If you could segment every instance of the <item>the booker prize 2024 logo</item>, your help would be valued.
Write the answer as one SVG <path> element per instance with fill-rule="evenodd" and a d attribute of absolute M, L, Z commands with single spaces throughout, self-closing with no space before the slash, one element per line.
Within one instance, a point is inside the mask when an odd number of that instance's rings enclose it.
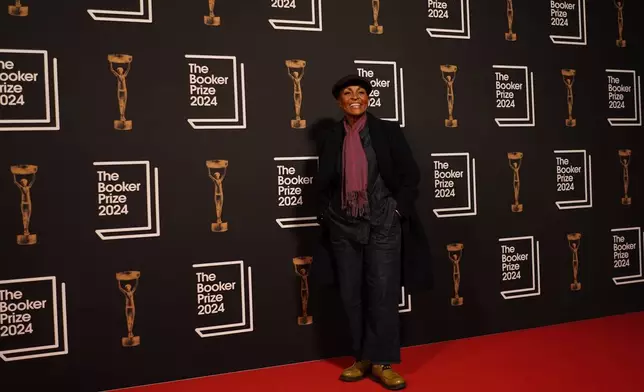
<path fill-rule="evenodd" d="M 535 122 L 534 77 L 533 73 L 529 71 L 527 66 L 501 65 L 493 65 L 495 80 L 495 121 L 499 127 L 535 127 Z"/>
<path fill-rule="evenodd" d="M 308 325 L 312 324 L 313 320 L 312 316 L 308 314 L 308 307 L 309 295 L 310 295 L 308 279 L 312 263 L 312 257 L 308 256 L 303 257 L 296 257 L 292 259 L 296 274 L 301 280 L 300 294 L 302 306 L 302 315 L 297 317 L 298 325 Z"/>
<path fill-rule="evenodd" d="M 138 288 L 140 278 L 141 274 L 140 271 L 124 271 L 116 273 L 116 278 L 119 291 L 125 296 L 125 315 L 127 330 L 127 336 L 121 338 L 121 343 L 123 347 L 132 347 L 139 346 L 141 342 L 140 336 L 135 336 L 134 331 L 134 326 L 136 310 L 134 295 Z"/>
<path fill-rule="evenodd" d="M 202 338 L 252 332 L 254 328 L 253 313 L 253 291 L 252 270 L 250 266 L 245 268 L 243 260 L 208 263 L 194 264 L 193 269 L 195 276 L 195 313 L 196 333 Z"/>
<path fill-rule="evenodd" d="M 97 184 L 97 218 L 100 228 L 95 230 L 96 234 L 103 240 L 114 240 L 156 237 L 160 236 L 160 212 L 158 167 L 152 168 L 149 161 L 110 161 L 108 162 L 94 162 Z"/>
<path fill-rule="evenodd" d="M 641 227 L 630 227 L 626 228 L 616 228 L 611 230 L 612 238 L 613 242 L 612 246 L 613 256 L 612 262 L 613 266 L 613 282 L 617 285 L 624 285 L 636 283 L 643 283 L 644 281 L 642 266 L 642 232 Z"/>
<path fill-rule="evenodd" d="M 455 102 L 454 85 L 458 68 L 456 65 L 441 65 L 440 68 L 443 80 L 446 86 L 447 92 L 447 100 L 448 118 L 444 120 L 445 127 L 452 128 L 458 127 L 458 120 L 453 117 L 454 106 Z"/>
<path fill-rule="evenodd" d="M 262 0 L 270 5 L 271 18 L 268 20 L 271 26 L 277 30 L 305 31 L 314 32 L 321 32 L 323 28 L 322 19 L 322 0 Z"/>
<path fill-rule="evenodd" d="M 61 283 L 58 288 L 56 276 L 37 277 L 5 280 L 0 280 L 0 359 L 6 362 L 33 359 L 68 354 L 66 291 L 65 283 Z"/>
<path fill-rule="evenodd" d="M 631 160 L 632 155 L 632 151 L 629 149 L 621 149 L 623 150 L 618 150 L 618 154 L 621 166 L 622 166 L 622 177 L 624 192 L 623 196 L 621 199 L 621 204 L 625 206 L 630 206 L 632 203 L 632 199 L 629 195 L 630 175 L 629 168 Z"/>
<path fill-rule="evenodd" d="M 450 300 L 450 304 L 453 306 L 462 306 L 464 302 L 464 298 L 459 295 L 459 292 L 461 280 L 461 271 L 460 264 L 463 256 L 463 252 L 464 246 L 462 243 L 453 243 L 446 246 L 448 257 L 452 265 L 453 269 L 452 277 L 453 289 L 453 296 Z"/>
<path fill-rule="evenodd" d="M 204 24 L 208 26 L 220 26 L 221 24 L 221 17 L 215 15 L 215 0 L 208 0 L 209 13 L 208 15 L 204 15 L 203 20 L 204 20 Z"/>
<path fill-rule="evenodd" d="M 617 11 L 617 17 L 618 37 L 616 41 L 616 46 L 622 48 L 626 47 L 626 41 L 623 36 L 624 24 L 624 10 L 625 0 L 614 0 L 614 4 Z"/>
<path fill-rule="evenodd" d="M 369 27 L 369 31 L 371 34 L 380 35 L 384 33 L 384 26 L 379 24 L 380 9 L 381 1 L 379 0 L 372 0 L 371 3 L 372 4 L 373 22 Z"/>
<path fill-rule="evenodd" d="M 8 8 L 8 14 L 12 16 L 24 17 L 29 15 L 29 7 L 25 5 L 22 4 L 21 0 L 15 0 L 15 1 L 14 5 L 9 5 Z"/>
<path fill-rule="evenodd" d="M 541 295 L 539 244 L 532 235 L 519 237 L 500 238 L 500 260 L 501 264 L 500 273 L 500 284 L 502 297 L 507 300 Z"/>
<path fill-rule="evenodd" d="M 469 6 L 470 0 L 427 0 L 427 7 L 428 27 L 426 30 L 432 38 L 463 39 L 470 39 L 470 13 Z"/>
<path fill-rule="evenodd" d="M 397 62 L 393 61 L 367 60 L 354 60 L 354 64 L 357 75 L 368 80 L 372 87 L 372 90 L 369 97 L 369 110 L 376 116 L 384 120 L 398 122 L 401 127 L 405 127 L 405 114 L 404 79 L 403 68 L 398 66 Z"/>
<path fill-rule="evenodd" d="M 278 212 L 279 216 L 276 220 L 277 224 L 283 229 L 292 228 L 311 227 L 318 226 L 316 216 L 314 177 L 317 172 L 318 166 L 318 157 L 314 156 L 304 156 L 300 157 L 275 157 L 274 160 L 276 166 L 277 182 L 276 191 Z"/>
<path fill-rule="evenodd" d="M 641 79 L 635 70 L 615 69 L 606 69 L 608 93 L 608 105 L 609 117 L 607 120 L 611 126 L 642 126 L 642 121 L 641 83 Z"/>
<path fill-rule="evenodd" d="M 114 7 L 115 9 L 88 9 L 87 11 L 93 20 L 103 22 L 116 22 L 139 23 L 153 23 L 153 0 L 118 0 Z M 125 8 L 123 10 L 119 8 Z"/>
<path fill-rule="evenodd" d="M 292 78 L 293 88 L 294 117 L 291 121 L 291 128 L 296 129 L 306 129 L 306 120 L 301 117 L 301 112 L 303 99 L 302 80 L 304 76 L 304 72 L 307 64 L 305 60 L 295 59 L 285 60 L 285 64 L 290 78 Z"/>
<path fill-rule="evenodd" d="M 55 131 L 60 130 L 58 75 L 57 58 L 50 59 L 48 51 L 44 50 L 20 49 L 0 49 L 0 131 Z"/>
<path fill-rule="evenodd" d="M 37 234 L 31 233 L 30 230 L 30 225 L 33 208 L 32 197 L 31 191 L 36 179 L 36 174 L 38 170 L 38 166 L 34 165 L 12 165 L 10 168 L 14 183 L 18 188 L 20 192 L 20 210 L 22 221 L 23 230 L 22 233 L 16 236 L 17 244 L 20 245 L 33 245 L 37 243 Z"/>
<path fill-rule="evenodd" d="M 575 127 L 577 123 L 576 119 L 573 118 L 573 114 L 574 96 L 573 87 L 575 80 L 576 74 L 576 70 L 572 69 L 562 69 L 561 73 L 566 90 L 566 96 L 568 112 L 568 117 L 565 121 L 565 125 L 568 127 Z"/>
<path fill-rule="evenodd" d="M 212 180 L 214 187 L 214 205 L 216 220 L 211 223 L 211 231 L 218 233 L 228 231 L 228 222 L 223 221 L 224 193 L 224 189 L 223 184 L 226 177 L 229 165 L 229 160 L 206 160 L 206 166 L 208 173 L 208 177 Z"/>
<path fill-rule="evenodd" d="M 579 256 L 581 245 L 582 233 L 569 233 L 566 237 L 571 254 L 572 260 L 572 283 L 570 283 L 570 290 L 574 292 L 581 290 L 582 286 L 579 276 L 580 262 L 580 256 Z"/>
<path fill-rule="evenodd" d="M 432 153 L 433 161 L 433 174 L 434 192 L 432 204 L 438 207 L 433 210 L 435 215 L 439 218 L 443 218 L 467 216 L 472 216 L 477 214 L 476 168 L 474 158 L 470 158 L 470 154 L 466 152 L 460 153 Z"/>
<path fill-rule="evenodd" d="M 587 45 L 586 0 L 550 0 L 550 29 L 551 33 L 550 38 L 552 42 L 556 44 L 573 45 Z"/>
<path fill-rule="evenodd" d="M 508 31 L 504 35 L 506 40 L 512 42 L 517 40 L 518 36 L 513 30 L 515 13 L 513 0 L 506 0 L 506 11 L 507 17 Z"/>
<path fill-rule="evenodd" d="M 188 122 L 194 130 L 233 130 L 246 129 L 247 124 L 246 103 L 245 70 L 243 63 L 238 63 L 236 56 L 185 54 L 188 88 L 187 104 Z"/>
<path fill-rule="evenodd" d="M 523 212 L 523 204 L 519 203 L 520 189 L 520 169 L 523 161 L 524 155 L 522 152 L 509 152 L 507 154 L 508 162 L 513 174 L 513 181 L 512 179 L 513 189 L 514 201 L 511 205 L 511 211 L 516 213 Z"/>
<path fill-rule="evenodd" d="M 133 120 L 127 120 L 125 115 L 127 106 L 128 94 L 127 79 L 130 73 L 133 60 L 133 56 L 126 54 L 111 54 L 107 56 L 111 73 L 115 76 L 117 83 L 117 98 L 120 118 L 113 121 L 114 130 L 131 131 L 133 127 Z"/>
<path fill-rule="evenodd" d="M 555 203 L 559 210 L 585 208 L 593 208 L 592 165 L 591 155 L 585 150 L 554 150 L 555 157 L 557 201 Z"/>

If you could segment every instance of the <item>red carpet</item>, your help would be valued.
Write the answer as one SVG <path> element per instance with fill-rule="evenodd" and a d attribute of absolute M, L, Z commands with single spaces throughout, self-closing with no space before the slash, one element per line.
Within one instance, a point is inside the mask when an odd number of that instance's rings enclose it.
<path fill-rule="evenodd" d="M 644 312 L 636 313 L 514 332 L 406 348 L 402 352 L 403 364 L 396 367 L 407 379 L 408 387 L 405 391 L 530 392 L 580 391 L 589 392 L 644 392 Z M 341 383 L 337 378 L 342 367 L 350 365 L 351 360 L 346 357 L 327 361 L 319 361 L 208 377 L 128 389 L 129 392 L 271 391 L 326 391 L 385 391 L 382 387 L 367 379 L 351 384 Z"/>

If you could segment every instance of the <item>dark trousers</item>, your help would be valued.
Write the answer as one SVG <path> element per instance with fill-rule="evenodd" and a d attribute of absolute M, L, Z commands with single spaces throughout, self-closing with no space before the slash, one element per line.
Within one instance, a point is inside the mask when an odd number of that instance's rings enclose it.
<path fill-rule="evenodd" d="M 357 360 L 365 359 L 377 364 L 400 363 L 400 337 L 398 305 L 401 289 L 400 281 L 401 259 L 401 226 L 397 216 L 386 224 L 371 227 L 368 243 L 362 244 L 343 236 L 331 236 L 331 242 L 337 263 L 338 277 L 342 301 L 349 320 L 352 339 L 353 354 Z"/>

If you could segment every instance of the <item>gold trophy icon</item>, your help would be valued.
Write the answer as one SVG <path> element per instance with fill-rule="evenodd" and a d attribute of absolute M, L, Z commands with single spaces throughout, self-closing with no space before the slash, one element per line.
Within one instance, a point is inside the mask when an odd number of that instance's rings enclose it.
<path fill-rule="evenodd" d="M 567 92 L 568 117 L 565 121 L 565 125 L 568 127 L 576 127 L 576 120 L 572 116 L 573 106 L 574 100 L 573 89 L 573 85 L 575 80 L 576 70 L 572 69 L 562 69 L 561 72 L 565 86 L 566 86 Z"/>
<path fill-rule="evenodd" d="M 458 127 L 458 121 L 453 118 L 454 100 L 454 89 L 453 87 L 456 75 L 458 69 L 456 65 L 441 65 L 440 67 L 442 74 L 442 78 L 446 84 L 447 90 L 448 115 L 448 119 L 445 119 L 445 127 L 452 128 Z"/>
<path fill-rule="evenodd" d="M 511 206 L 512 212 L 523 212 L 523 204 L 520 204 L 519 201 L 520 181 L 519 172 L 521 165 L 523 157 L 523 152 L 511 152 L 507 154 L 509 165 L 513 172 L 514 203 Z"/>
<path fill-rule="evenodd" d="M 619 150 L 618 153 L 621 164 L 623 168 L 624 197 L 620 200 L 623 205 L 631 205 L 632 199 L 628 196 L 629 182 L 629 166 L 632 152 L 628 149 L 623 150 Z"/>
<path fill-rule="evenodd" d="M 116 273 L 116 277 L 119 290 L 125 295 L 125 311 L 127 326 L 128 336 L 121 339 L 122 345 L 124 347 L 132 347 L 140 345 L 140 336 L 134 336 L 133 330 L 135 317 L 135 309 L 134 294 L 138 286 L 140 275 L 140 271 L 127 271 Z"/>
<path fill-rule="evenodd" d="M 581 233 L 573 233 L 567 235 L 567 239 L 572 253 L 573 277 L 573 282 L 570 286 L 571 291 L 577 291 L 581 290 L 581 284 L 578 280 L 578 275 L 579 263 L 578 252 L 580 245 Z"/>
<path fill-rule="evenodd" d="M 306 121 L 300 117 L 303 97 L 301 82 L 306 64 L 306 61 L 302 60 L 287 60 L 285 63 L 288 69 L 289 76 L 292 78 L 294 86 L 294 92 L 295 118 L 291 120 L 291 127 L 294 129 L 302 129 L 306 128 Z"/>
<path fill-rule="evenodd" d="M 18 16 L 23 17 L 28 15 L 28 7 L 21 4 L 21 0 L 15 0 L 15 5 L 11 6 L 13 5 L 8 6 L 8 11 L 9 15 L 14 16 Z"/>
<path fill-rule="evenodd" d="M 508 28 L 508 32 L 505 33 L 505 39 L 508 41 L 516 41 L 517 39 L 517 34 L 512 31 L 514 16 L 513 0 L 506 0 L 507 6 L 507 14 Z"/>
<path fill-rule="evenodd" d="M 14 178 L 14 184 L 19 188 L 21 195 L 21 200 L 20 205 L 23 227 L 23 234 L 17 235 L 17 244 L 22 245 L 32 245 L 37 243 L 37 235 L 30 233 L 29 228 L 32 211 L 31 189 L 36 178 L 36 173 L 39 167 L 35 165 L 12 165 L 10 170 Z"/>
<path fill-rule="evenodd" d="M 226 175 L 228 164 L 228 160 L 209 160 L 205 162 L 208 169 L 208 174 L 214 184 L 214 201 L 216 212 L 216 222 L 211 223 L 211 232 L 226 232 L 228 229 L 228 222 L 222 222 L 222 216 L 224 199 L 223 186 L 223 182 Z"/>
<path fill-rule="evenodd" d="M 623 38 L 624 20 L 623 16 L 624 0 L 614 0 L 615 7 L 617 8 L 618 20 L 618 33 L 619 35 L 616 41 L 617 46 L 622 48 L 626 47 L 626 42 Z"/>
<path fill-rule="evenodd" d="M 378 20 L 380 9 L 380 0 L 372 0 L 373 20 L 374 21 L 373 25 L 369 25 L 369 30 L 371 34 L 376 34 L 378 35 L 383 34 L 383 26 L 379 25 Z"/>
<path fill-rule="evenodd" d="M 312 262 L 312 257 L 295 257 L 292 261 L 297 275 L 301 278 L 301 292 L 300 290 L 302 305 L 302 316 L 298 316 L 297 320 L 299 325 L 307 325 L 312 324 L 312 316 L 308 315 L 307 311 L 308 309 L 309 291 L 308 278 Z"/>
<path fill-rule="evenodd" d="M 215 4 L 215 0 L 210 0 L 208 1 L 209 5 L 209 15 L 204 16 L 204 24 L 205 24 L 209 26 L 219 26 L 221 25 L 221 21 L 220 17 L 216 16 L 215 16 L 214 12 Z"/>
<path fill-rule="evenodd" d="M 453 265 L 453 274 L 454 296 L 451 300 L 451 306 L 459 306 L 463 305 L 463 297 L 459 297 L 460 277 L 460 261 L 462 257 L 462 253 L 464 245 L 460 243 L 456 243 L 447 245 L 447 249 L 450 260 Z"/>
<path fill-rule="evenodd" d="M 117 93 L 120 115 L 120 120 L 114 120 L 114 129 L 119 130 L 128 131 L 132 130 L 132 120 L 126 120 L 125 115 L 128 93 L 126 79 L 130 71 L 133 58 L 131 55 L 123 54 L 108 54 L 108 60 L 110 64 L 110 70 L 117 79 Z"/>

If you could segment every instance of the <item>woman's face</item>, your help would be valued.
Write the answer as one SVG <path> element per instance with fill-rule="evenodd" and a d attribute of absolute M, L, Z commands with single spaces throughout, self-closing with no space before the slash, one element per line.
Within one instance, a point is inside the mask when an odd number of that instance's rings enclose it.
<path fill-rule="evenodd" d="M 367 110 L 368 104 L 368 95 L 365 89 L 359 86 L 347 86 L 340 94 L 338 98 L 338 103 L 340 107 L 347 115 L 354 116 L 361 116 Z"/>

